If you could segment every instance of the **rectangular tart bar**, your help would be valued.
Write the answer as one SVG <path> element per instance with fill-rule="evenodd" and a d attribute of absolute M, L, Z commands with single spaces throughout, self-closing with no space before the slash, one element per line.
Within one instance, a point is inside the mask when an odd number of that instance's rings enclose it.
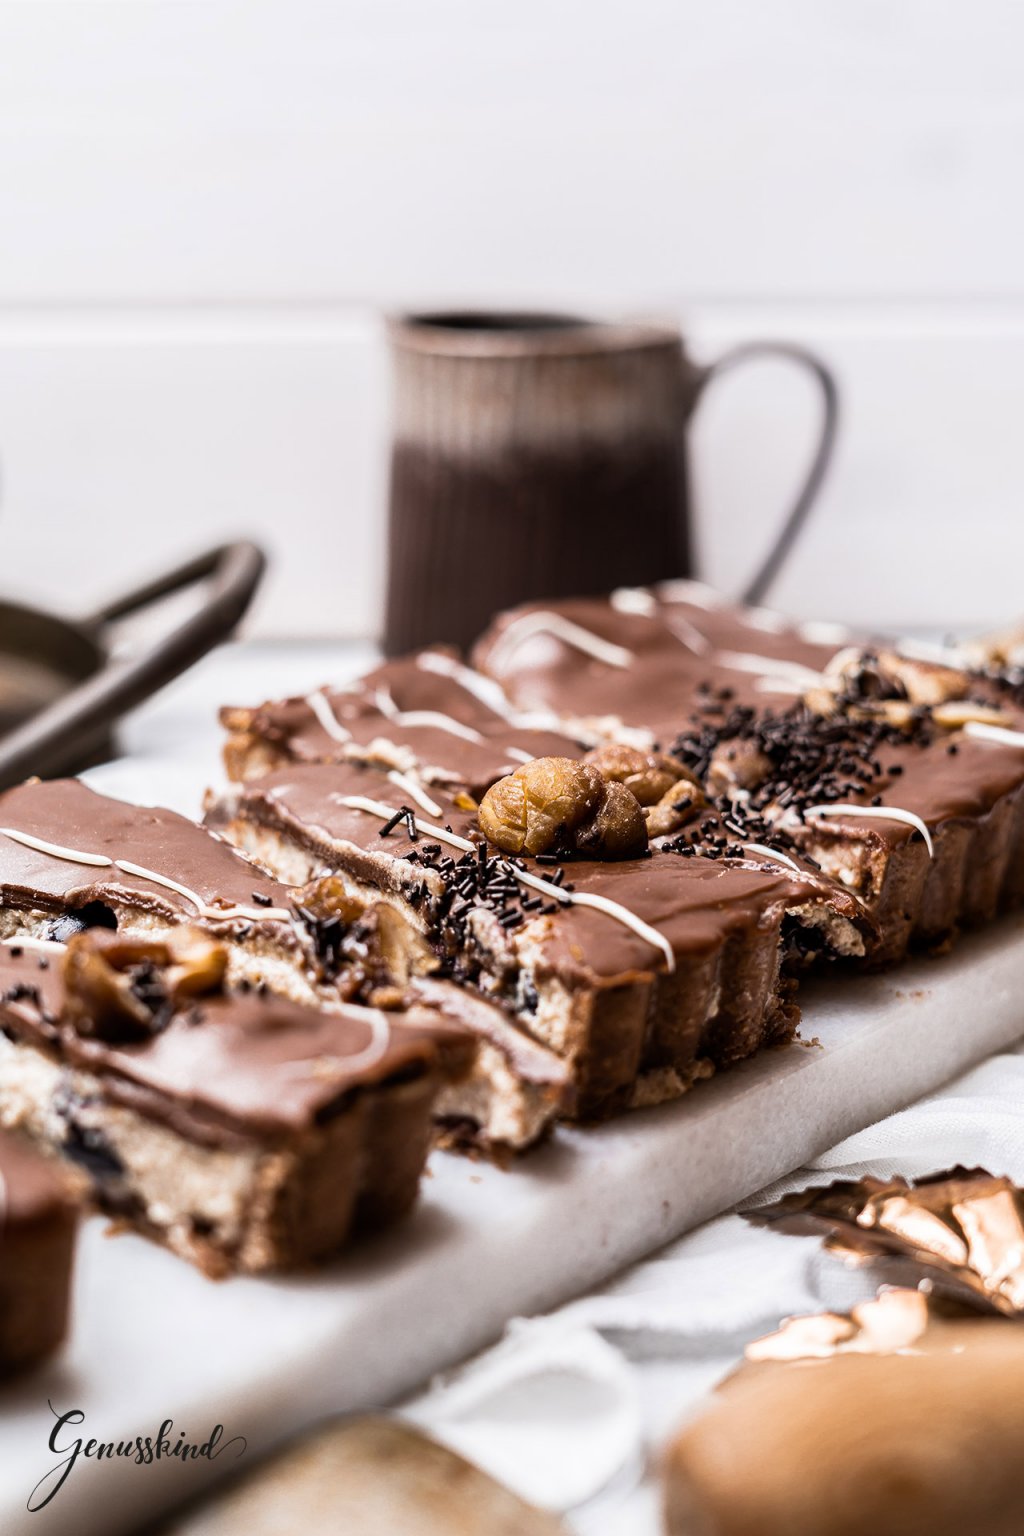
<path fill-rule="evenodd" d="M 677 1096 L 698 1077 L 793 1033 L 798 1018 L 787 977 L 790 961 L 812 954 L 861 954 L 866 924 L 859 904 L 835 883 L 792 859 L 686 858 L 658 849 L 647 858 L 563 865 L 500 858 L 484 846 L 473 814 L 448 801 L 437 820 L 402 807 L 383 774 L 351 765 L 293 767 L 243 786 L 209 813 L 212 823 L 232 842 L 291 882 L 331 871 L 357 891 L 378 893 L 429 935 L 455 979 L 468 980 L 512 1007 L 533 1036 L 559 1053 L 572 1067 L 579 1116 L 589 1119 L 627 1106 Z"/>
<path fill-rule="evenodd" d="M 133 806 L 96 794 L 75 780 L 48 782 L 33 781 L 0 795 L 0 937 L 62 938 L 85 927 L 109 927 L 127 936 L 160 938 L 189 922 L 225 944 L 229 958 L 228 980 L 266 986 L 285 997 L 326 1007 L 390 983 L 403 987 L 409 965 L 387 971 L 401 958 L 402 934 L 388 934 L 373 967 L 365 965 L 366 947 L 374 941 L 373 887 L 368 884 L 327 931 L 306 904 L 309 895 L 273 878 L 209 830 L 166 810 Z M 540 1140 L 570 1096 L 571 1084 L 564 1063 L 517 1028 L 509 1013 L 493 1000 L 442 989 L 445 1015 L 458 1016 L 481 1045 L 470 1074 L 446 1086 L 436 1108 L 446 1141 L 520 1151 Z M 335 949 L 324 942 L 342 929 L 345 935 Z"/>
<path fill-rule="evenodd" d="M 500 683 L 516 707 L 551 711 L 577 733 L 660 745 L 717 786 L 716 808 L 742 824 L 749 814 L 784 831 L 816 861 L 864 899 L 879 928 L 869 956 L 875 964 L 898 960 L 912 943 L 948 942 L 959 926 L 988 921 L 1024 894 L 1024 673 L 984 647 L 940 650 L 934 660 L 885 644 L 872 647 L 830 626 L 797 626 L 761 610 L 737 609 L 696 583 L 673 583 L 664 588 L 513 610 L 497 620 L 473 652 L 478 666 Z"/>
<path fill-rule="evenodd" d="M 0 1132 L 0 1378 L 42 1362 L 58 1348 L 66 1335 L 77 1220 L 76 1182 L 54 1159 L 46 1158 L 22 1138 Z"/>
<path fill-rule="evenodd" d="M 230 734 L 224 753 L 230 778 L 241 782 L 293 763 L 369 762 L 399 778 L 412 773 L 424 783 L 465 789 L 477 797 L 498 778 L 534 756 L 575 754 L 576 743 L 558 730 L 550 714 L 525 712 L 512 707 L 496 682 L 468 668 L 445 650 L 429 650 L 383 664 L 343 690 L 319 688 L 307 695 L 264 704 L 255 708 L 227 707 L 220 716 Z"/>
<path fill-rule="evenodd" d="M 475 1046 L 470 1035 L 424 1005 L 394 1015 L 352 1005 L 325 1013 L 265 993 L 212 991 L 189 997 L 176 995 L 174 974 L 157 960 L 130 962 L 133 942 L 95 931 L 72 938 L 66 952 L 53 945 L 0 944 L 0 1124 L 22 1131 L 87 1171 L 96 1203 L 214 1276 L 291 1268 L 335 1255 L 356 1228 L 392 1223 L 413 1204 L 430 1139 L 434 1102 L 445 1081 L 466 1071 Z M 151 1032 L 126 1039 L 120 1013 L 123 980 L 132 1006 L 158 999 Z"/>
<path fill-rule="evenodd" d="M 792 697 L 817 677 L 840 648 L 860 642 L 838 626 L 796 625 L 763 609 L 736 608 L 701 583 L 675 582 L 650 590 L 630 589 L 599 597 L 522 606 L 500 615 L 473 649 L 474 666 L 508 695 L 514 708 L 542 711 L 584 741 L 619 739 L 646 746 L 658 742 L 667 749 L 690 712 L 705 695 L 705 684 L 728 689 L 730 703 L 762 706 Z"/>
<path fill-rule="evenodd" d="M 293 893 L 200 825 L 166 809 L 136 806 L 95 793 L 76 779 L 48 781 L 32 780 L 0 794 L 0 938 L 25 935 L 62 940 L 83 927 L 116 927 L 120 932 L 158 937 L 183 923 L 195 924 L 228 946 L 231 978 L 269 986 L 300 1001 L 316 999 L 316 952 L 309 932 L 296 915 Z"/>

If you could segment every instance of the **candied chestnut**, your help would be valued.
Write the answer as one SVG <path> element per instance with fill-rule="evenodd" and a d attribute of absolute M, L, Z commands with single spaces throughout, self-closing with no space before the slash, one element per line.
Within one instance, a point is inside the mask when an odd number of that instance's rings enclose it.
<path fill-rule="evenodd" d="M 879 653 L 879 665 L 897 680 L 911 704 L 932 706 L 963 698 L 968 689 L 969 680 L 963 671 L 935 662 L 901 656 L 894 652 Z"/>
<path fill-rule="evenodd" d="M 631 792 L 641 806 L 650 806 L 659 802 L 675 782 L 684 777 L 690 777 L 688 770 L 675 760 L 657 753 L 647 753 L 633 747 L 617 743 L 608 743 L 587 753 L 582 761 L 596 768 L 606 781 L 621 783 Z"/>
<path fill-rule="evenodd" d="M 773 767 L 771 760 L 752 741 L 732 740 L 720 746 L 712 757 L 708 774 L 708 782 L 714 792 L 729 795 L 756 788 L 762 784 L 770 777 Z"/>
<path fill-rule="evenodd" d="M 437 969 L 439 963 L 427 940 L 395 907 L 385 902 L 374 902 L 349 930 L 342 948 L 344 958 L 355 974 L 361 976 L 365 987 L 393 985 L 405 986 L 414 977 L 428 974 Z"/>
<path fill-rule="evenodd" d="M 160 940 L 135 939 L 108 930 L 90 929 L 69 939 L 63 963 L 67 1018 L 79 1034 L 115 1042 L 147 1038 L 164 1027 L 174 1008 L 185 999 L 221 989 L 228 963 L 227 950 L 198 929 L 183 926 Z"/>
<path fill-rule="evenodd" d="M 480 805 L 479 825 L 487 840 L 506 853 L 537 855 L 554 849 L 604 858 L 632 857 L 643 852 L 647 843 L 646 829 L 638 801 L 622 784 L 606 782 L 593 765 L 565 758 L 551 757 L 532 760 L 491 786 Z"/>
<path fill-rule="evenodd" d="M 823 687 L 815 687 L 807 691 L 803 696 L 803 703 L 810 713 L 816 715 L 827 718 L 833 717 L 838 711 L 837 694 L 829 688 Z"/>
<path fill-rule="evenodd" d="M 1013 717 L 1004 711 L 968 700 L 952 700 L 934 706 L 931 712 L 931 719 L 937 725 L 949 730 L 957 730 L 970 723 L 977 723 L 1011 728 L 1015 725 Z"/>
<path fill-rule="evenodd" d="M 707 805 L 707 800 L 699 784 L 688 779 L 682 779 L 668 789 L 659 802 L 645 811 L 648 838 L 664 836 L 676 833 Z"/>
<path fill-rule="evenodd" d="M 589 765 L 563 757 L 545 757 L 532 760 L 498 781 L 487 791 L 480 805 L 479 824 L 486 838 L 505 853 L 534 855 L 550 850 L 562 836 L 566 838 L 583 822 L 593 816 L 605 793 L 605 784 L 599 773 Z"/>
<path fill-rule="evenodd" d="M 576 831 L 575 842 L 579 852 L 607 859 L 637 857 L 647 849 L 648 833 L 643 810 L 634 795 L 623 784 L 612 782 L 606 785 L 604 794 L 592 819 L 582 824 Z"/>
<path fill-rule="evenodd" d="M 850 648 L 836 654 L 826 668 L 826 676 L 835 680 L 847 700 L 862 703 L 885 701 L 906 701 L 913 705 L 931 706 L 964 697 L 969 679 L 963 671 L 940 663 L 902 655 L 892 650 L 861 650 Z"/>
<path fill-rule="evenodd" d="M 379 901 L 371 903 L 350 891 L 339 877 L 332 875 L 317 879 L 295 892 L 297 912 L 311 932 L 324 976 L 333 981 L 346 1000 L 366 993 L 367 989 L 391 983 L 405 985 L 411 976 L 422 975 L 436 969 L 438 962 L 424 936 L 391 904 Z"/>

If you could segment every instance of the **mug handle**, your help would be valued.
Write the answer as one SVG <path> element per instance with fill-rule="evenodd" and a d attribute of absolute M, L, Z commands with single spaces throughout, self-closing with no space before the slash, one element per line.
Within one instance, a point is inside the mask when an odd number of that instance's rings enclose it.
<path fill-rule="evenodd" d="M 699 371 L 694 404 L 701 398 L 706 387 L 714 378 L 749 360 L 767 357 L 780 358 L 796 364 L 808 371 L 820 386 L 823 409 L 820 435 L 806 475 L 774 541 L 762 563 L 741 593 L 741 602 L 753 605 L 760 603 L 791 552 L 802 530 L 825 477 L 834 450 L 839 418 L 839 396 L 835 377 L 825 363 L 814 353 L 795 343 L 765 340 L 739 344 Z"/>

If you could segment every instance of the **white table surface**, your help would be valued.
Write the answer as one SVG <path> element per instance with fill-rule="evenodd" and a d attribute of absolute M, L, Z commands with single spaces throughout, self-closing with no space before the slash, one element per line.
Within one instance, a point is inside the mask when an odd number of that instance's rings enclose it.
<path fill-rule="evenodd" d="M 590 1132 L 561 1131 L 556 1143 L 510 1174 L 437 1154 L 415 1220 L 319 1278 L 280 1282 L 238 1281 L 213 1287 L 173 1258 L 130 1236 L 109 1244 L 96 1220 L 88 1224 L 78 1279 L 75 1334 L 61 1363 L 0 1398 L 0 1531 L 81 1534 L 127 1530 L 196 1479 L 169 1470 L 83 1463 L 43 1515 L 22 1514 L 29 1489 L 55 1459 L 45 1447 L 51 1417 L 45 1398 L 85 1408 L 94 1434 L 141 1434 L 167 1413 L 191 1431 L 223 1419 L 229 1434 L 243 1427 L 256 1449 L 326 1413 L 392 1401 L 495 1337 L 509 1320 L 585 1294 L 554 1319 L 526 1324 L 498 1357 L 498 1376 L 525 1380 L 499 1405 L 473 1382 L 494 1383 L 495 1361 L 486 1356 L 461 1383 L 418 1400 L 410 1410 L 439 1433 L 513 1478 L 527 1495 L 572 1508 L 571 1523 L 586 1536 L 648 1535 L 657 1528 L 654 1487 L 641 1467 L 679 1412 L 735 1358 L 744 1337 L 808 1302 L 806 1245 L 750 1230 L 732 1216 L 711 1223 L 603 1290 L 588 1291 L 628 1263 L 815 1157 L 828 1161 L 830 1145 L 906 1105 L 1023 1033 L 1024 920 L 1010 919 L 939 962 L 921 960 L 888 975 L 805 988 L 806 1033 L 820 1037 L 822 1048 L 769 1053 L 700 1088 L 688 1100 Z M 368 648 L 236 646 L 210 659 L 127 723 L 124 758 L 93 773 L 97 788 L 195 813 L 202 785 L 217 779 L 217 704 L 250 702 L 349 676 L 372 659 Z M 566 1355 L 557 1371 L 536 1368 L 540 1361 Z"/>

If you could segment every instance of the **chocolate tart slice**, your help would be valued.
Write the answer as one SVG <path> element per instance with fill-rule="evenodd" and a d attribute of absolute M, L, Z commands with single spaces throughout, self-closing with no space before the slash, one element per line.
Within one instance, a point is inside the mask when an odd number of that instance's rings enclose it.
<path fill-rule="evenodd" d="M 697 719 L 678 737 L 673 750 L 686 767 L 719 781 L 718 809 L 741 826 L 755 821 L 765 842 L 781 836 L 858 894 L 877 921 L 878 938 L 868 951 L 874 965 L 900 960 L 911 945 L 942 946 L 962 927 L 985 923 L 1019 901 L 1024 885 L 1024 714 L 980 676 L 883 652 L 860 652 L 847 659 L 840 693 L 814 689 L 782 710 L 733 707 L 717 717 Z"/>
<path fill-rule="evenodd" d="M 388 1226 L 413 1204 L 432 1133 L 434 1103 L 444 1085 L 467 1071 L 476 1047 L 471 1035 L 425 1004 L 392 1013 L 351 1005 L 326 1013 L 257 991 L 225 991 L 193 931 L 186 956 L 162 954 L 162 945 L 95 931 L 72 938 L 66 950 L 0 944 L 0 1124 L 20 1130 L 86 1171 L 96 1204 L 212 1275 L 288 1269 L 333 1256 L 359 1228 Z"/>
<path fill-rule="evenodd" d="M 230 779 L 242 782 L 292 763 L 368 762 L 400 777 L 411 774 L 425 785 L 437 784 L 479 795 L 494 781 L 531 757 L 576 751 L 576 744 L 557 730 L 550 717 L 530 715 L 512 707 L 497 684 L 466 667 L 446 650 L 429 650 L 378 666 L 345 690 L 317 689 L 306 695 L 249 708 L 227 707 L 220 717 L 230 734 L 223 754 Z"/>
<path fill-rule="evenodd" d="M 796 625 L 766 611 L 736 608 L 697 583 L 672 583 L 658 588 L 514 610 L 498 619 L 474 650 L 476 664 L 500 683 L 517 708 L 547 709 L 576 734 L 648 744 L 655 740 L 704 777 L 733 750 L 768 758 L 765 777 L 722 786 L 716 807 L 741 821 L 751 811 L 770 828 L 779 827 L 825 869 L 861 897 L 879 926 L 868 956 L 875 965 L 899 960 L 912 944 L 942 945 L 961 927 L 986 922 L 1022 898 L 1024 877 L 1024 673 L 982 647 L 937 651 L 937 659 L 886 644 L 870 647 L 834 626 Z"/>
<path fill-rule="evenodd" d="M 371 885 L 349 893 L 340 911 L 320 916 L 310 908 L 311 894 L 278 881 L 208 829 L 166 810 L 133 806 L 96 794 L 77 781 L 30 782 L 0 797 L 0 938 L 63 939 L 84 928 L 110 929 L 129 937 L 163 939 L 185 924 L 195 925 L 226 946 L 229 983 L 262 986 L 297 1002 L 332 1008 L 348 999 L 363 1000 L 373 988 L 404 985 L 408 974 L 422 968 L 399 924 L 385 933 L 372 909 L 376 895 Z M 480 1034 L 481 1054 L 466 1082 L 448 1086 L 437 1108 L 446 1141 L 520 1151 L 545 1136 L 572 1089 L 563 1063 L 521 1033 L 499 1003 L 468 995 L 457 1004 L 446 994 L 445 1012 L 460 1012 L 469 1030 Z"/>
<path fill-rule="evenodd" d="M 386 777 L 363 767 L 293 768 L 244 786 L 210 811 L 211 821 L 227 838 L 292 882 L 330 871 L 360 893 L 374 892 L 427 934 L 452 975 L 510 1006 L 532 1037 L 557 1053 L 572 1069 L 578 1116 L 588 1118 L 678 1095 L 699 1077 L 793 1033 L 797 1022 L 789 964 L 819 953 L 862 955 L 869 924 L 858 902 L 828 878 L 795 860 L 760 857 L 685 858 L 661 849 L 641 859 L 565 863 L 503 859 L 483 845 L 474 814 L 449 802 L 435 820 L 395 801 Z"/>
<path fill-rule="evenodd" d="M 157 939 L 184 923 L 196 925 L 228 947 L 230 979 L 268 985 L 300 1001 L 317 997 L 317 967 L 314 940 L 295 911 L 294 894 L 202 826 L 166 809 L 136 806 L 95 793 L 76 779 L 45 781 L 31 780 L 0 795 L 0 937 L 30 936 L 63 940 L 83 928 L 100 927 Z"/>

